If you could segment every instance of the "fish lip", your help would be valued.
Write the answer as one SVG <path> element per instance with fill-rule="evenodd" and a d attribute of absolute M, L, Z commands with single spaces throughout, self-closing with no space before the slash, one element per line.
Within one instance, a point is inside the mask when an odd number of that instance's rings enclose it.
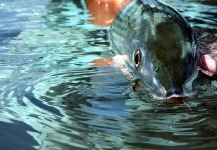
<path fill-rule="evenodd" d="M 178 98 L 182 99 L 185 98 L 183 99 L 191 97 L 197 94 L 197 92 L 199 91 L 195 90 L 191 92 L 183 91 L 183 93 L 181 94 L 174 94 L 170 96 L 166 97 L 166 99 L 169 99 Z"/>
<path fill-rule="evenodd" d="M 171 97 L 183 97 L 183 89 L 182 88 L 172 87 L 172 88 L 166 91 L 166 97 L 167 99 Z"/>
<path fill-rule="evenodd" d="M 186 98 L 186 96 L 182 94 L 183 95 L 178 94 L 174 94 L 170 96 L 166 96 L 166 99 L 179 98 Z"/>

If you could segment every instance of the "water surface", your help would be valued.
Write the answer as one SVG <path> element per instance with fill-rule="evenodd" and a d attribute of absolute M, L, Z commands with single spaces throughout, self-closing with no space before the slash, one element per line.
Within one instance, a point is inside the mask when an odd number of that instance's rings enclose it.
<path fill-rule="evenodd" d="M 0 67 L 1 71 L 0 78 L 0 145 L 1 149 L 120 149 L 215 149 L 217 141 L 217 105 L 216 96 L 217 80 L 203 79 L 211 86 L 201 85 L 201 94 L 186 101 L 193 111 L 183 104 L 179 105 L 150 100 L 141 100 L 138 95 L 131 90 L 132 83 L 116 68 L 111 66 L 97 67 L 92 64 L 92 60 L 100 58 L 107 58 L 113 56 L 107 35 L 108 27 L 95 26 L 88 21 L 91 17 L 84 1 L 68 1 L 58 2 L 46 0 L 42 1 L 36 0 L 21 0 L 17 1 L 5 0 L 0 3 Z M 199 1 L 190 1 L 168 1 L 171 5 L 178 9 L 190 22 L 193 27 L 211 31 L 214 37 L 216 33 L 217 17 L 217 7 L 215 3 L 203 3 Z"/>

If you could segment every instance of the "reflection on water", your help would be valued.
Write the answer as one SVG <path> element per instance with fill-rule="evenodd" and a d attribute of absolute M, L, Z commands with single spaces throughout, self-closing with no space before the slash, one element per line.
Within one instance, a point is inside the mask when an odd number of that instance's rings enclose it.
<path fill-rule="evenodd" d="M 140 149 L 144 148 L 153 149 L 169 149 L 180 148 L 203 149 L 216 147 L 217 137 L 217 120 L 216 116 L 217 110 L 217 105 L 215 89 L 217 84 L 215 80 L 203 79 L 213 86 L 200 85 L 205 92 L 197 97 L 189 99 L 188 104 L 192 111 L 184 104 L 179 105 L 153 101 L 146 102 L 139 100 L 137 95 L 131 91 L 131 84 L 119 70 L 111 66 L 95 67 L 90 63 L 93 59 L 112 57 L 110 50 L 107 34 L 108 27 L 102 27 L 93 25 L 88 22 L 89 15 L 84 1 L 66 1 L 62 2 L 36 1 L 29 0 L 27 4 L 22 1 L 3 1 L 0 5 L 1 16 L 0 21 L 0 67 L 1 71 L 0 78 L 0 100 L 0 122 L 1 132 L 0 147 L 4 149 L 109 149 L 115 148 L 132 149 Z M 182 2 L 177 1 L 170 3 L 185 14 L 195 27 L 206 28 L 216 31 L 216 6 L 208 5 L 196 2 Z M 207 91 L 212 93 L 207 95 Z"/>
<path fill-rule="evenodd" d="M 190 22 L 192 26 L 200 27 L 205 28 L 210 28 L 215 29 L 216 27 L 217 16 L 216 12 L 216 8 L 217 4 L 215 0 L 194 0 L 181 0 L 184 2 L 174 1 L 168 0 L 170 4 L 180 11 Z"/>

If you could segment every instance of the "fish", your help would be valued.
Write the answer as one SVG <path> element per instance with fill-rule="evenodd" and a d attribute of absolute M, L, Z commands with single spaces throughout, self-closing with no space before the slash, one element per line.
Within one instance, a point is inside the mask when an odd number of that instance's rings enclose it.
<path fill-rule="evenodd" d="M 190 93 L 184 89 L 185 85 L 194 72 L 195 68 L 196 46 L 196 39 L 195 34 L 187 20 L 175 9 L 164 2 L 159 0 L 134 0 L 121 10 L 117 15 L 109 31 L 109 37 L 114 53 L 118 55 L 128 56 L 125 62 L 125 65 L 133 75 L 135 77 L 139 79 L 140 85 L 144 88 L 146 92 L 156 99 L 168 99 L 172 97 L 184 97 Z"/>

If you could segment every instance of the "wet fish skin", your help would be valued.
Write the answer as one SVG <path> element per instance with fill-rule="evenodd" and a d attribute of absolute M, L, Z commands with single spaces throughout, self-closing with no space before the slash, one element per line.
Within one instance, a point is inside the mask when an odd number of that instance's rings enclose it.
<path fill-rule="evenodd" d="M 111 28 L 110 35 L 110 39 L 113 47 L 117 54 L 126 55 L 128 56 L 128 61 L 126 61 L 126 65 L 135 76 L 141 79 L 142 84 L 146 90 L 154 96 L 160 98 L 166 98 L 169 96 L 182 96 L 186 94 L 182 87 L 194 71 L 195 63 L 195 56 L 196 52 L 195 35 L 186 19 L 183 17 L 173 8 L 161 1 L 153 0 L 136 0 L 132 2 L 118 14 Z M 141 52 L 141 64 L 139 68 L 135 68 L 135 62 L 134 58 L 135 52 L 139 49 Z"/>

